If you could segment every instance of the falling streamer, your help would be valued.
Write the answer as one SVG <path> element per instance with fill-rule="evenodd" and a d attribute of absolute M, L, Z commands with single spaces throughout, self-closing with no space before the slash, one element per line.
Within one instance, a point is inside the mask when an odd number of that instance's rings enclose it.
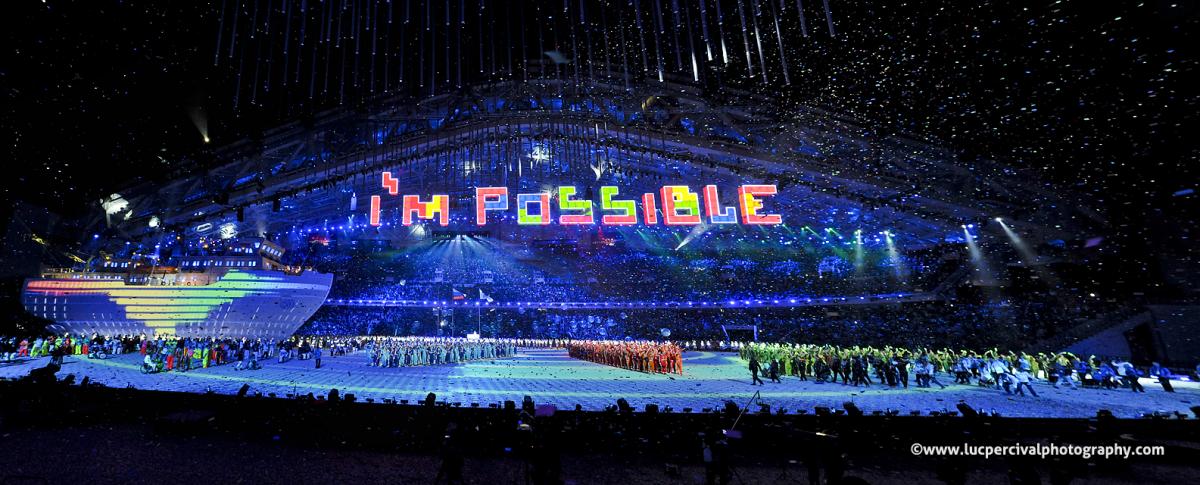
<path fill-rule="evenodd" d="M 240 95 L 245 62 L 245 47 L 243 42 L 242 55 L 238 60 L 238 71 L 236 79 L 235 90 L 233 102 L 233 108 L 236 113 L 240 105 Z M 235 31 L 235 37 L 236 35 L 236 29 Z"/>
<path fill-rule="evenodd" d="M 699 71 L 694 42 L 694 33 L 693 31 L 690 10 L 685 8 L 685 16 L 687 23 L 687 30 L 689 47 L 693 76 L 693 80 L 698 83 L 699 80 Z"/>
<path fill-rule="evenodd" d="M 682 27 L 682 21 L 680 16 L 678 0 L 672 0 L 672 11 L 674 22 L 672 25 L 672 35 L 677 64 L 677 72 L 685 71 L 681 53 L 681 43 L 679 39 L 679 34 Z"/>
<path fill-rule="evenodd" d="M 713 0 L 716 7 L 717 14 L 718 36 L 720 41 L 723 63 L 727 65 L 730 63 L 730 60 L 724 36 L 723 25 L 723 15 L 720 0 Z"/>
<path fill-rule="evenodd" d="M 563 15 L 570 27 L 571 51 L 574 83 L 577 87 L 580 82 L 579 58 L 578 37 L 575 22 L 570 21 L 571 17 L 569 11 L 569 0 L 564 0 L 563 7 Z"/>
<path fill-rule="evenodd" d="M 768 80 L 766 64 L 764 51 L 762 45 L 762 36 L 760 32 L 758 20 L 761 13 L 760 4 L 760 0 L 752 0 L 753 10 L 753 14 L 751 18 L 752 24 L 754 31 L 754 36 L 760 63 L 760 71 L 763 83 L 765 84 L 769 82 Z"/>
<path fill-rule="evenodd" d="M 477 22 L 477 38 L 476 43 L 478 46 L 478 69 L 480 74 L 484 74 L 484 59 L 483 46 L 484 42 L 483 35 L 483 20 L 484 4 L 483 0 L 479 0 L 479 8 L 477 14 L 478 15 Z"/>
<path fill-rule="evenodd" d="M 490 47 L 491 59 L 491 72 L 492 76 L 496 76 L 498 72 L 497 61 L 498 56 L 496 54 L 496 42 L 488 42 Z M 489 26 L 492 39 L 496 39 L 496 24 L 495 15 L 489 17 L 490 19 Z"/>
<path fill-rule="evenodd" d="M 325 8 L 322 4 L 321 13 L 317 41 L 312 44 L 312 61 L 310 64 L 310 73 L 308 99 L 313 101 L 315 92 L 316 80 L 316 69 L 319 49 L 325 36 L 326 12 Z M 299 67 L 296 75 L 299 80 Z M 303 35 L 301 41 L 303 43 Z"/>
<path fill-rule="evenodd" d="M 591 29 L 586 19 L 586 7 L 584 1 L 580 0 L 580 22 L 586 34 L 585 40 L 587 47 L 588 65 L 589 79 L 595 79 L 593 61 Z"/>
<path fill-rule="evenodd" d="M 251 86 L 252 95 L 251 93 L 250 103 L 252 106 L 257 105 L 257 93 L 259 85 L 259 77 L 262 63 L 258 61 L 262 58 L 262 42 L 256 41 L 253 43 L 255 47 L 254 70 Z M 254 2 L 254 12 L 252 16 L 252 21 L 250 25 L 250 39 L 255 40 L 258 27 L 258 1 Z"/>
<path fill-rule="evenodd" d="M 228 0 L 223 0 L 221 10 L 218 26 L 216 45 L 214 52 L 214 60 L 213 65 L 216 66 L 219 64 L 219 54 L 221 51 L 224 28 L 224 23 L 226 15 L 226 11 Z"/>
<path fill-rule="evenodd" d="M 232 60 L 234 58 L 235 48 L 238 35 L 238 19 L 240 16 L 240 5 L 235 4 L 233 15 L 233 19 L 231 33 L 231 39 L 228 54 L 228 59 Z"/>
<path fill-rule="evenodd" d="M 802 0 L 797 0 L 797 8 L 799 15 L 800 25 L 802 34 L 806 39 L 809 35 Z"/>
<path fill-rule="evenodd" d="M 786 85 L 790 85 L 790 76 L 780 27 L 779 18 L 780 13 L 774 2 L 776 0 L 768 0 L 772 9 L 772 16 L 774 23 L 782 69 L 783 74 Z"/>
<path fill-rule="evenodd" d="M 384 76 L 383 92 L 390 92 L 391 64 L 391 57 L 389 54 L 391 51 L 391 36 L 393 21 L 393 5 L 392 0 L 387 0 L 387 22 L 384 47 L 384 52 L 383 56 L 384 62 L 383 70 Z"/>
<path fill-rule="evenodd" d="M 368 27 L 371 32 L 371 56 L 370 67 L 371 77 L 369 85 L 369 91 L 374 94 L 376 90 L 376 67 L 378 50 L 377 45 L 378 2 L 378 0 L 371 0 L 372 5 L 370 12 L 371 19 L 368 23 Z"/>
<path fill-rule="evenodd" d="M 738 10 L 743 36 L 744 49 L 746 58 L 749 77 L 753 79 L 754 73 L 753 64 L 749 39 L 749 35 L 744 10 L 744 5 L 742 0 L 738 0 L 737 3 Z"/>
<path fill-rule="evenodd" d="M 525 22 L 526 16 L 523 9 L 518 14 L 520 21 L 521 48 L 520 55 L 518 62 L 520 62 L 523 82 L 528 80 L 528 52 L 527 48 L 528 44 L 526 40 L 526 34 L 527 30 Z"/>
<path fill-rule="evenodd" d="M 283 86 L 287 87 L 290 70 L 289 48 L 290 40 L 291 14 L 291 6 L 292 2 L 284 1 L 284 34 L 282 47 L 283 63 L 281 81 Z"/>
<path fill-rule="evenodd" d="M 451 74 L 450 64 L 451 46 L 451 17 L 450 0 L 445 0 L 444 8 L 445 8 L 444 16 L 445 24 L 444 34 L 445 38 L 444 50 L 445 56 L 444 72 L 446 85 L 449 86 L 451 82 L 450 78 Z"/>
<path fill-rule="evenodd" d="M 604 34 L 604 78 L 612 78 L 612 58 L 609 56 L 608 47 L 610 43 L 608 40 L 608 16 L 607 12 L 601 11 L 600 14 L 601 30 Z M 540 28 L 538 31 L 541 32 Z"/>
<path fill-rule="evenodd" d="M 568 82 L 557 85 L 561 94 L 587 80 L 621 77 L 627 90 L 640 79 L 655 76 L 664 83 L 668 74 L 685 77 L 690 63 L 691 82 L 703 82 L 702 71 L 718 59 L 730 67 L 743 56 L 731 55 L 724 25 L 724 8 L 737 7 L 747 72 L 752 83 L 791 82 L 791 66 L 799 61 L 796 54 L 789 55 L 797 39 L 809 36 L 804 1 L 793 4 L 800 22 L 799 32 L 790 30 L 788 0 L 697 0 L 611 1 L 567 0 L 549 5 L 520 2 L 429 0 L 415 6 L 408 0 L 401 7 L 390 0 L 323 0 L 308 11 L 308 0 L 223 0 L 209 12 L 218 15 L 213 61 L 237 87 L 230 90 L 237 110 L 262 110 L 282 99 L 289 100 L 287 111 L 318 109 L 339 104 L 357 104 L 381 94 L 436 95 L 490 79 L 551 79 Z M 822 0 L 831 37 L 836 36 L 829 0 Z M 768 36 L 773 26 L 779 58 L 775 60 Z M 561 170 L 557 162 L 538 165 L 537 170 Z M 769 72 L 772 64 L 781 67 L 781 77 Z M 304 91 L 308 91 L 308 102 L 296 103 Z M 425 8 L 425 20 L 416 12 L 412 8 Z M 668 65 L 673 49 L 677 65 Z M 514 148 L 515 164 L 522 150 Z M 506 56 L 509 78 L 503 75 Z M 415 69 L 420 80 L 410 79 Z"/>
<path fill-rule="evenodd" d="M 630 76 L 628 62 L 628 48 L 626 42 L 624 22 L 619 22 L 618 27 L 620 30 L 621 43 L 620 41 L 623 70 L 623 79 L 625 89 L 628 93 L 631 89 L 630 82 Z"/>
<path fill-rule="evenodd" d="M 371 21 L 370 16 L 370 10 L 366 8 L 366 18 L 364 19 L 361 13 L 363 9 L 357 0 L 352 0 L 354 3 L 352 9 L 352 36 L 354 43 L 353 87 L 358 88 L 362 86 L 360 79 L 361 42 L 360 27 L 360 20 L 363 27 L 369 26 Z"/>
<path fill-rule="evenodd" d="M 630 5 L 633 7 L 635 14 L 640 50 L 640 54 L 642 62 L 643 76 L 649 72 L 646 54 L 646 46 L 644 36 L 644 31 L 640 4 L 631 1 Z"/>
<path fill-rule="evenodd" d="M 298 40 L 297 57 L 296 67 L 294 81 L 296 84 L 300 84 L 300 74 L 303 55 L 303 48 L 305 43 L 306 27 L 308 22 L 307 13 L 307 0 L 302 0 L 300 11 L 300 35 Z"/>
<path fill-rule="evenodd" d="M 659 0 L 655 0 L 655 17 L 657 24 L 657 28 L 655 31 L 655 48 L 657 60 L 657 69 L 659 82 L 664 82 L 664 62 L 661 49 L 660 34 L 664 32 L 661 10 L 661 5 Z"/>
<path fill-rule="evenodd" d="M 250 33 L 250 39 L 255 39 L 256 37 L 258 23 L 258 3 L 256 0 L 252 5 L 253 10 Z"/>
<path fill-rule="evenodd" d="M 405 53 L 405 47 L 407 47 L 407 41 L 406 32 L 411 16 L 411 0 L 405 0 L 405 4 L 404 19 L 400 27 L 400 48 L 398 49 L 397 56 L 399 59 L 398 82 L 404 88 L 405 64 L 406 57 Z"/>
<path fill-rule="evenodd" d="M 544 44 L 544 34 L 543 30 L 539 25 L 538 32 L 538 51 L 537 51 L 539 61 L 542 57 L 544 52 L 546 52 Z M 542 18 L 540 10 L 540 5 L 535 4 L 535 10 L 537 18 Z M 545 79 L 547 70 L 543 68 L 542 70 L 542 78 Z M 606 54 L 607 56 L 607 49 Z"/>
<path fill-rule="evenodd" d="M 511 9 L 505 9 L 505 14 L 506 18 L 505 29 L 507 41 L 505 45 L 507 46 L 507 61 L 508 73 L 510 80 L 514 74 L 513 70 L 512 51 L 512 43 L 511 28 L 508 27 L 511 25 Z"/>
<path fill-rule="evenodd" d="M 836 37 L 836 32 L 834 26 L 833 20 L 830 7 L 829 0 L 823 0 L 827 23 L 829 33 L 831 37 Z"/>
<path fill-rule="evenodd" d="M 324 67 L 324 77 L 322 89 L 322 99 L 328 99 L 329 91 L 329 74 L 333 63 L 332 50 L 340 46 L 339 35 L 340 37 L 340 14 L 341 10 L 340 3 L 335 5 L 331 0 L 329 9 L 328 22 L 328 29 L 326 33 L 327 38 L 324 47 L 324 56 L 322 59 Z M 334 28 L 335 16 L 338 20 L 339 29 L 336 37 L 333 28 Z"/>

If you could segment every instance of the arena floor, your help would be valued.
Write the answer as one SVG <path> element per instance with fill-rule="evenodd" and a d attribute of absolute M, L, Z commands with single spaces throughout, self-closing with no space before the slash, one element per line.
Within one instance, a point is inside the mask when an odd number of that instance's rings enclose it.
<path fill-rule="evenodd" d="M 674 407 L 677 412 L 688 406 L 696 411 L 710 407 L 721 407 L 727 398 L 743 405 L 760 389 L 762 402 L 792 411 L 823 406 L 840 409 L 844 401 L 853 401 L 866 412 L 895 408 L 903 414 L 954 408 L 961 399 L 980 411 L 996 411 L 1005 416 L 1044 417 L 1092 417 L 1099 408 L 1110 409 L 1116 416 L 1129 418 L 1156 411 L 1190 413 L 1189 408 L 1200 404 L 1200 386 L 1191 382 L 1175 382 L 1176 394 L 1165 393 L 1155 381 L 1141 379 L 1147 392 L 1054 389 L 1044 382 L 1033 384 L 1041 397 L 1008 396 L 1001 391 L 965 385 L 951 385 L 945 389 L 892 389 L 877 385 L 867 389 L 786 378 L 782 383 L 751 387 L 745 364 L 734 354 L 706 352 L 685 352 L 685 376 L 670 376 L 645 374 L 572 359 L 559 349 L 522 349 L 517 357 L 455 365 L 410 368 L 369 368 L 366 353 L 324 359 L 322 369 L 313 369 L 313 361 L 268 362 L 258 371 L 235 371 L 231 365 L 182 373 L 141 374 L 139 354 L 116 356 L 103 361 L 68 356 L 59 377 L 75 373 L 77 380 L 86 377 L 109 386 L 171 391 L 236 393 L 243 383 L 251 385 L 251 392 L 284 394 L 326 394 L 332 387 L 360 398 L 421 400 L 430 391 L 440 400 L 485 406 L 507 400 L 519 401 L 530 394 L 537 403 L 552 403 L 564 408 L 602 409 L 622 397 L 639 410 L 648 403 Z M 46 363 L 46 358 L 0 367 L 1 378 L 17 378 Z"/>

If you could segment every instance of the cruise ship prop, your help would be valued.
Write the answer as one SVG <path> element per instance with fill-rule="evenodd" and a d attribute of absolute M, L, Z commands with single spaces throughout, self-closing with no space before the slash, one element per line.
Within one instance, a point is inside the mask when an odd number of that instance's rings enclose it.
<path fill-rule="evenodd" d="M 168 265 L 160 265 L 155 261 L 107 260 L 90 270 L 46 269 L 39 277 L 26 280 L 22 297 L 27 312 L 52 321 L 48 328 L 53 332 L 81 335 L 172 335 L 184 337 L 242 337 L 283 338 L 291 335 L 317 311 L 327 298 L 334 276 L 282 264 L 283 248 L 266 240 L 246 240 L 229 244 L 218 254 L 179 257 Z"/>

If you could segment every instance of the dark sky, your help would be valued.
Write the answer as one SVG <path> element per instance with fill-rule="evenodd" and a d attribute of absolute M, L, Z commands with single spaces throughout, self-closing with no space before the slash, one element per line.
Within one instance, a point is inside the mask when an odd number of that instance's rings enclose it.
<path fill-rule="evenodd" d="M 0 74 L 3 103 L 0 125 L 7 157 L 5 194 L 71 213 L 137 177 L 155 177 L 204 159 L 204 143 L 191 115 L 206 121 L 215 145 L 230 142 L 322 107 L 360 103 L 374 92 L 420 94 L 458 84 L 460 62 L 468 83 L 482 67 L 484 78 L 504 77 L 507 57 L 536 57 L 538 48 L 563 52 L 583 61 L 586 35 L 591 35 L 596 63 L 603 53 L 641 68 L 633 11 L 625 1 L 587 1 L 581 20 L 575 0 L 538 2 L 489 1 L 480 16 L 477 0 L 461 2 L 354 0 L 174 2 L 18 0 L 10 3 Z M 1103 198 L 1115 220 L 1131 220 L 1178 205 L 1169 194 L 1195 186 L 1196 83 L 1197 8 L 1194 2 L 995 1 L 830 1 L 838 38 L 829 38 L 820 0 L 804 1 L 810 38 L 801 37 L 795 1 L 743 0 L 751 24 L 757 18 L 771 82 L 740 81 L 747 88 L 781 93 L 785 101 L 818 104 L 867 118 L 881 131 L 903 131 L 938 140 L 971 156 L 998 157 L 1016 165 L 1040 168 L 1051 180 Z M 662 0 L 664 66 L 675 72 L 678 50 L 702 49 L 700 0 L 680 0 L 679 24 L 669 0 Z M 724 27 L 717 29 L 714 0 L 703 1 L 712 46 L 720 29 L 732 54 L 724 78 L 731 79 L 746 69 L 736 1 L 722 1 Z M 653 2 L 645 1 L 642 40 L 653 46 Z M 418 81 L 418 62 L 429 62 L 441 87 Z M 780 52 L 790 65 L 791 87 L 779 82 Z M 321 35 L 334 40 L 340 32 L 345 43 L 320 43 Z M 772 22 L 780 18 L 782 40 L 776 39 Z M 370 43 L 376 66 L 365 56 Z M 490 72 L 500 58 L 500 75 Z M 433 30 L 421 28 L 429 17 Z"/>

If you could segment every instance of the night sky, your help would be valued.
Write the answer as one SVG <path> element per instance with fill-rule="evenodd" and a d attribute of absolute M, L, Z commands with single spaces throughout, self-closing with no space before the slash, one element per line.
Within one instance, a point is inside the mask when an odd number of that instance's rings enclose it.
<path fill-rule="evenodd" d="M 1154 247 L 1189 251 L 1196 198 L 1171 196 L 1196 185 L 1197 38 L 1198 10 L 1196 3 L 1163 1 L 1132 2 L 830 1 L 837 36 L 831 39 L 820 0 L 803 1 L 809 37 L 802 36 L 794 0 L 721 1 L 725 26 L 718 28 L 715 0 L 646 0 L 639 13 L 626 1 L 542 2 L 352 0 L 169 2 L 18 0 L 10 4 L 0 74 L 4 98 L 0 126 L 8 162 L 4 196 L 72 214 L 139 177 L 159 181 L 174 171 L 203 166 L 208 148 L 252 136 L 273 125 L 337 105 L 367 105 L 371 96 L 453 91 L 461 83 L 528 75 L 506 59 L 536 58 L 540 50 L 556 50 L 583 61 L 590 35 L 594 63 L 623 59 L 635 72 L 644 68 L 634 14 L 645 13 L 641 42 L 649 44 L 651 78 L 659 59 L 669 73 L 690 74 L 689 54 L 716 45 L 717 31 L 724 34 L 732 62 L 719 69 L 724 83 L 779 95 L 784 103 L 808 103 L 859 116 L 881 132 L 905 132 L 947 145 L 965 157 L 987 157 L 1041 170 L 1049 181 L 1089 193 L 1101 200 L 1118 236 Z M 747 76 L 738 4 L 761 31 L 762 53 L 751 55 L 753 64 L 765 64 L 771 81 Z M 789 63 L 790 85 L 781 84 L 781 62 Z M 205 124 L 213 143 L 205 145 L 198 125 Z M 699 18 L 707 18 L 709 33 L 703 34 Z M 649 13 L 659 5 L 660 19 Z"/>

